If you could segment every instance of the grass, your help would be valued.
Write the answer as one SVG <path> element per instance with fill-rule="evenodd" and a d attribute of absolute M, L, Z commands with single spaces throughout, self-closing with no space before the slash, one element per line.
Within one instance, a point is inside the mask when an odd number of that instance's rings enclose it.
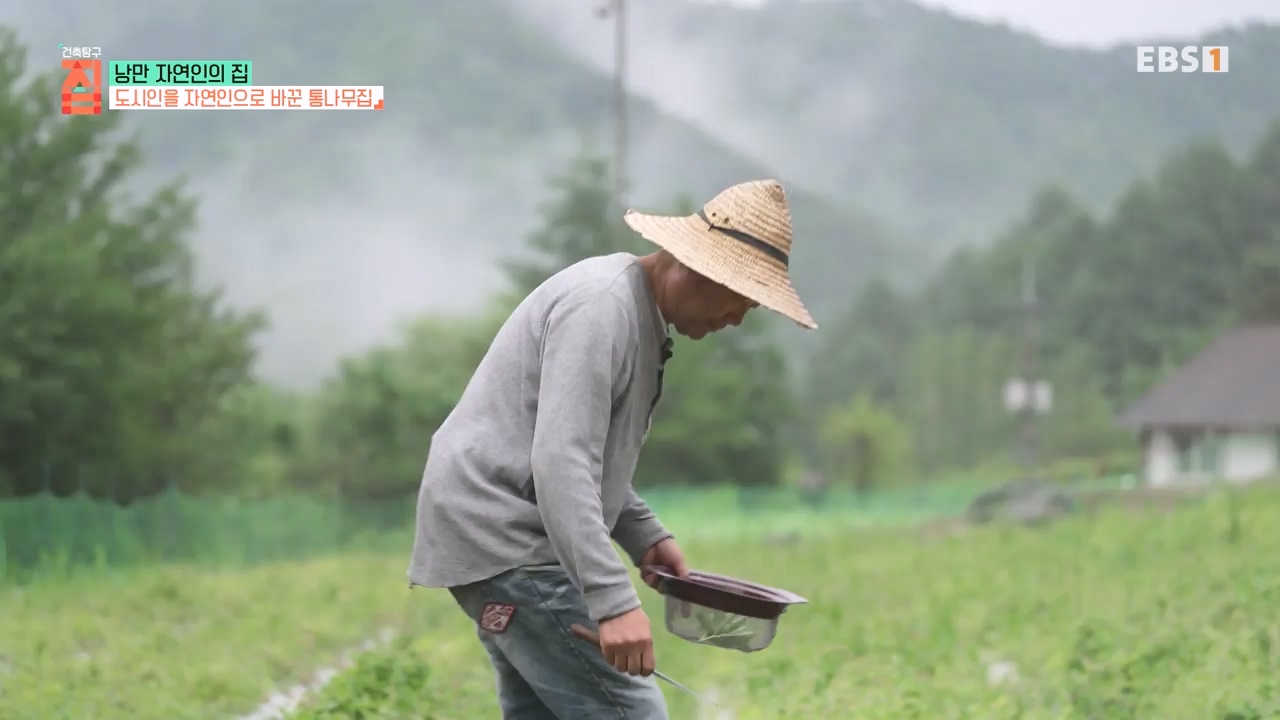
<path fill-rule="evenodd" d="M 763 581 L 805 594 L 812 603 L 789 611 L 773 646 L 754 656 L 688 644 L 661 632 L 657 635 L 659 668 L 732 706 L 736 718 L 1001 719 L 1130 718 L 1246 720 L 1276 716 L 1280 711 L 1280 559 L 1273 549 L 1280 532 L 1280 494 L 1262 489 L 1241 498 L 1225 494 L 1176 510 L 1112 510 L 1038 530 L 991 528 L 925 540 L 919 532 L 854 530 L 789 544 L 694 541 L 686 548 L 695 566 Z M 424 593 L 414 612 L 413 633 L 394 647 L 372 653 L 330 685 L 297 720 L 490 717 L 497 711 L 489 671 L 472 629 L 440 595 Z M 700 718 L 695 701 L 667 687 L 673 718 Z M 645 591 L 650 618 L 661 618 L 660 600 Z"/>
<path fill-rule="evenodd" d="M 273 688 L 310 674 L 314 668 L 383 627 L 403 622 L 408 594 L 403 578 L 404 559 L 385 555 L 347 555 L 309 562 L 263 566 L 252 570 L 218 571 L 179 566 L 105 574 L 80 574 L 64 579 L 0 588 L 0 720 L 226 720 L 257 706 Z"/>
<path fill-rule="evenodd" d="M 1280 574 L 1280 493 L 1264 488 L 1171 510 L 1112 510 L 1037 530 L 989 528 L 940 537 L 915 530 L 835 527 L 784 542 L 682 533 L 694 567 L 751 578 L 799 592 L 812 602 L 786 613 L 773 647 L 753 655 L 688 644 L 660 630 L 661 598 L 642 589 L 656 631 L 659 667 L 687 685 L 716 696 L 741 718 L 980 718 L 984 719 L 1129 718 L 1248 720 L 1280 713 Z M 469 719 L 496 715 L 490 671 L 471 627 L 445 592 L 404 589 L 405 552 L 353 555 L 232 572 L 179 567 L 79 576 L 0 590 L 0 719 L 228 720 L 255 707 L 273 689 L 303 678 L 384 627 L 401 629 L 402 638 L 340 674 L 295 720 Z M 695 701 L 666 687 L 674 718 L 699 718 Z"/>

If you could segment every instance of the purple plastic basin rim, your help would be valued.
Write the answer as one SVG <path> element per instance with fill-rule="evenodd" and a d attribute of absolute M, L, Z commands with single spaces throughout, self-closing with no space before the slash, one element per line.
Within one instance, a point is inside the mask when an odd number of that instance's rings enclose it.
<path fill-rule="evenodd" d="M 662 579 L 662 592 L 676 598 L 722 611 L 764 619 L 774 619 L 783 613 L 789 605 L 808 603 L 806 599 L 792 592 L 722 575 L 692 570 L 688 577 L 679 577 L 669 568 L 661 566 L 646 566 L 643 570 L 654 574 Z"/>
<path fill-rule="evenodd" d="M 785 605 L 808 603 L 805 598 L 789 591 L 727 576 L 695 570 L 691 570 L 688 577 L 679 577 L 671 569 L 664 566 L 645 566 L 644 571 L 653 573 L 665 579 L 681 582 L 687 582 L 728 592 L 740 593 L 752 598 Z"/>

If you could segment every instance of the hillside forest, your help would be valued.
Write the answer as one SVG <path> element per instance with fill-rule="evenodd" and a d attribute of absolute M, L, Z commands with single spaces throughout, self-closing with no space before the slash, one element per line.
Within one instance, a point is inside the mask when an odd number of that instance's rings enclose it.
<path fill-rule="evenodd" d="M 52 60 L 45 49 L 75 37 L 102 46 L 108 58 L 244 58 L 253 61 L 256 81 L 265 84 L 375 83 L 387 87 L 396 108 L 385 113 L 127 113 L 119 132 L 136 140 L 148 159 L 124 184 L 142 195 L 180 176 L 200 207 L 188 239 L 201 287 L 220 287 L 231 307 L 270 312 L 270 325 L 256 338 L 255 374 L 282 388 L 310 390 L 332 375 L 338 360 L 393 340 L 401 325 L 424 312 L 469 311 L 509 285 L 497 259 L 519 253 L 550 192 L 546 182 L 582 154 L 605 155 L 613 148 L 612 24 L 584 0 L 477 0 L 369 6 L 337 0 L 260 2 L 192 0 L 179 10 L 155 0 L 50 1 L 20 5 L 10 17 L 39 67 Z M 630 202 L 640 210 L 661 211 L 679 194 L 700 202 L 743 178 L 777 177 L 787 184 L 801 246 L 792 265 L 797 285 L 818 319 L 838 317 L 872 278 L 918 289 L 956 248 L 989 245 L 1048 183 L 1062 186 L 1092 214 L 1104 216 L 1129 183 L 1155 173 L 1165 157 L 1198 138 L 1217 139 L 1235 157 L 1243 157 L 1280 113 L 1280 93 L 1270 70 L 1280 64 L 1280 28 L 1256 24 L 1207 33 L 1201 42 L 1231 47 L 1230 74 L 1136 74 L 1130 45 L 1088 50 L 1053 45 L 1032 34 L 903 0 L 773 0 L 745 5 L 684 0 L 644 0 L 629 11 L 628 103 Z M 793 333 L 783 344 L 797 370 L 822 336 Z"/>
<path fill-rule="evenodd" d="M 294 492 L 341 498 L 411 498 L 432 433 L 448 413 L 507 310 L 527 291 L 563 265 L 597 253 L 647 250 L 609 208 L 609 160 L 583 147 L 547 174 L 535 221 L 497 266 L 502 282 L 481 305 L 455 311 L 424 312 L 383 342 L 348 356 L 314 389 L 289 389 L 254 372 L 259 340 L 273 320 L 264 308 L 241 307 L 199 280 L 199 197 L 179 178 L 140 193 L 136 180 L 158 161 L 113 113 L 96 122 L 64 122 L 55 112 L 57 76 L 28 69 L 24 45 L 9 31 L 0 43 L 0 216 L 0 496 L 84 493 L 125 503 L 175 487 L 191 493 L 256 497 Z M 776 486 L 812 473 L 861 490 L 926 482 L 981 467 L 1011 473 L 1017 421 L 1000 406 L 1001 386 L 1019 370 L 1024 269 L 1035 268 L 1041 335 L 1038 366 L 1055 388 L 1056 406 L 1042 421 L 1042 473 L 1132 470 L 1137 439 L 1114 426 L 1117 412 L 1221 330 L 1240 323 L 1280 320 L 1280 123 L 1272 122 L 1248 148 L 1236 149 L 1207 134 L 1184 141 L 1104 204 L 1056 181 L 1043 183 L 987 242 L 957 245 L 910 282 L 891 272 L 863 272 L 845 300 L 829 295 L 810 349 L 797 352 L 795 333 L 766 315 L 701 342 L 677 341 L 665 395 L 636 480 L 640 487 L 710 485 Z M 806 232 L 811 206 L 797 201 L 797 256 L 832 267 Z M 696 208 L 705 189 L 675 189 L 649 206 L 684 213 Z"/>

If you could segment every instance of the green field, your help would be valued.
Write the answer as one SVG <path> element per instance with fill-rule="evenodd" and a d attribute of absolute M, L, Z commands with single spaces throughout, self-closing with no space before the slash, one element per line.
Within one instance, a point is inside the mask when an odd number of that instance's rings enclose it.
<path fill-rule="evenodd" d="M 1261 487 L 1241 496 L 1221 493 L 1178 509 L 1110 510 L 1041 529 L 989 528 L 955 533 L 849 527 L 827 521 L 826 531 L 783 542 L 736 537 L 689 538 L 686 549 L 696 567 L 750 578 L 797 591 L 812 601 L 784 615 L 779 637 L 771 648 L 754 656 L 692 645 L 658 632 L 659 667 L 688 685 L 715 696 L 739 718 L 1215 718 L 1223 720 L 1276 717 L 1280 702 L 1280 493 Z M 445 593 L 405 589 L 403 553 L 354 555 L 220 572 L 180 567 L 41 581 L 5 590 L 0 600 L 0 719 L 231 719 L 254 708 L 271 691 L 333 662 L 342 650 L 389 627 L 402 639 L 370 653 L 328 685 L 297 718 L 483 718 L 497 713 L 488 668 L 470 627 Z M 667 688 L 675 719 L 706 717 L 688 697 Z M 643 589 L 651 617 L 660 618 L 660 598 Z M 690 531 L 687 518 L 675 519 L 676 531 Z"/>
<path fill-rule="evenodd" d="M 403 618 L 406 592 L 396 578 L 404 563 L 387 557 L 352 555 L 301 563 L 263 566 L 250 571 L 214 571 L 182 566 L 45 581 L 6 589 L 0 597 L 0 718 L 7 720 L 215 719 L 232 717 L 257 705 L 274 687 L 305 674 L 378 628 Z"/>

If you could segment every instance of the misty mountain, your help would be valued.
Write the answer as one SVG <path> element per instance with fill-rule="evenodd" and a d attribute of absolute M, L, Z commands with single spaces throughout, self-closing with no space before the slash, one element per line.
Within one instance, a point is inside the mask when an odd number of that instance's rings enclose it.
<path fill-rule="evenodd" d="M 675 115 L 709 131 L 740 152 L 837 197 L 853 199 L 935 247 L 990 240 L 1047 182 L 1060 182 L 1095 209 L 1110 201 L 1136 176 L 1153 171 L 1162 157 L 1194 136 L 1213 136 L 1240 152 L 1256 141 L 1268 121 L 1280 113 L 1280 85 L 1273 76 L 1280 63 L 1280 26 L 1257 26 L 1209 34 L 1199 44 L 1229 47 L 1228 73 L 1137 73 L 1135 47 L 1128 45 L 1102 50 L 1063 49 L 1002 25 L 978 22 L 901 0 L 773 0 L 750 7 L 685 0 L 630 1 L 631 79 L 635 90 Z M 564 47 L 603 72 L 612 67 L 612 36 L 599 30 L 582 0 L 510 0 L 510 5 Z"/>
<path fill-rule="evenodd" d="M 182 4 L 102 2 L 86 13 L 62 15 L 69 3 L 59 0 L 21 19 L 22 37 L 37 48 L 60 42 L 99 45 L 107 59 L 213 58 L 253 60 L 255 84 L 381 84 L 387 87 L 387 110 L 381 113 L 135 113 L 128 123 L 148 150 L 154 182 L 183 172 L 203 203 L 198 247 L 202 270 L 210 281 L 225 285 L 235 302 L 268 308 L 274 325 L 264 347 L 263 372 L 290 382 L 315 379 L 330 368 L 335 357 L 386 339 L 396 324 L 419 312 L 469 307 L 500 285 L 494 259 L 519 252 L 546 192 L 546 179 L 584 149 L 608 152 L 613 108 L 612 81 L 562 49 L 498 0 L 363 4 L 344 1 L 253 3 L 242 0 Z M 793 266 L 797 285 L 819 318 L 842 306 L 868 276 L 919 277 L 933 259 L 894 235 L 887 225 L 844 199 L 835 204 L 796 178 L 781 176 L 790 190 L 798 241 Z M 684 194 L 699 202 L 729 184 L 778 174 L 776 168 L 733 152 L 714 136 L 664 113 L 648 100 L 631 103 L 633 205 L 659 211 Z M 51 34 L 65 16 L 80 28 Z"/>
<path fill-rule="evenodd" d="M 226 287 L 233 302 L 267 308 L 274 324 L 263 345 L 261 371 L 272 379 L 308 384 L 331 370 L 334 359 L 388 339 L 396 326 L 418 313 L 470 308 L 504 283 L 493 260 L 519 252 L 547 190 L 545 180 L 583 148 L 610 149 L 612 29 L 586 0 L 447 0 L 413 5 L 342 0 L 162 4 L 156 0 L 107 0 L 87 7 L 52 0 L 22 7 L 17 23 L 38 68 L 57 43 L 101 46 L 107 59 L 252 59 L 257 84 L 383 84 L 389 108 L 383 113 L 135 113 L 127 119 L 149 153 L 153 183 L 184 173 L 202 208 L 197 250 L 205 279 Z M 1280 87 L 1261 78 L 1277 51 L 1277 30 L 1259 27 L 1213 40 L 1231 47 L 1231 72 L 1222 75 L 1136 74 L 1131 48 L 1095 52 L 1052 48 L 1031 36 L 902 2 L 774 2 L 747 8 L 672 0 L 631 2 L 632 205 L 660 211 L 679 193 L 700 200 L 734 181 L 777 176 L 791 187 L 797 234 L 795 281 L 820 323 L 844 306 L 867 276 L 918 279 L 955 243 L 984 240 L 1020 211 L 1041 183 L 1059 180 L 1091 204 L 1103 203 L 1182 139 L 1209 132 L 1240 148 L 1252 141 L 1266 116 L 1280 113 Z"/>

